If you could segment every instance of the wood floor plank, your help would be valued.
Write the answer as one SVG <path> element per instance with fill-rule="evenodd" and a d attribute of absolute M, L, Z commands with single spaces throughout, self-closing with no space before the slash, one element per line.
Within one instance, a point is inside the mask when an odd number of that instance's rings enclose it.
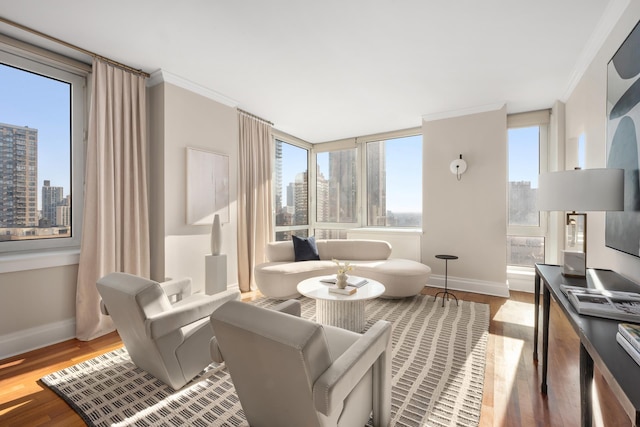
<path fill-rule="evenodd" d="M 533 294 L 512 292 L 509 299 L 465 292 L 453 291 L 459 299 L 489 304 L 491 317 L 487 347 L 487 355 L 480 427 L 548 427 L 578 427 L 580 422 L 579 393 L 579 339 L 555 303 L 551 307 L 549 369 L 549 392 L 546 397 L 540 393 L 542 365 L 533 363 Z M 39 382 L 40 377 L 123 346 L 117 334 L 113 333 L 90 342 L 71 340 L 0 361 L 0 426 L 84 426 L 83 421 L 64 401 Z M 595 426 L 622 427 L 631 425 L 601 375 L 595 371 L 595 397 L 602 414 L 595 417 Z M 261 296 L 258 292 L 243 294 L 243 300 L 250 300 Z M 425 288 L 424 293 L 431 296 L 438 292 L 438 288 Z"/>

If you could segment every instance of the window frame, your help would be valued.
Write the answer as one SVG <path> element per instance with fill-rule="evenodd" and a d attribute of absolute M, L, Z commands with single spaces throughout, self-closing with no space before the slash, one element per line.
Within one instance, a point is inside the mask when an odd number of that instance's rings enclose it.
<path fill-rule="evenodd" d="M 507 222 L 507 228 L 505 238 L 514 237 L 539 237 L 543 238 L 545 242 L 544 248 L 546 260 L 548 236 L 548 226 L 549 216 L 548 212 L 539 211 L 539 224 L 536 226 L 514 225 L 509 225 L 509 211 L 510 207 L 509 192 L 509 146 L 508 131 L 511 129 L 539 126 L 539 156 L 538 175 L 544 173 L 548 170 L 548 154 L 551 135 L 550 110 L 542 110 L 532 112 L 507 115 L 507 135 L 506 178 L 507 210 L 506 214 Z M 522 270 L 527 271 L 533 268 L 517 265 L 507 264 L 508 269 Z"/>
<path fill-rule="evenodd" d="M 69 250 L 77 251 L 80 247 L 82 227 L 84 196 L 84 172 L 86 127 L 88 112 L 88 77 L 90 73 L 91 67 L 87 65 L 59 55 L 3 37 L 0 41 L 0 62 L 7 65 L 65 82 L 71 84 L 71 142 L 70 159 L 71 231 L 71 237 L 4 242 L 0 242 L 0 255 L 4 256 L 25 254 L 31 256 L 39 254 L 46 254 L 50 259 L 51 251 L 63 250 L 67 255 Z M 67 265 L 69 257 L 65 254 L 63 263 Z"/>
<path fill-rule="evenodd" d="M 361 151 L 360 159 L 361 167 L 361 171 L 360 175 L 362 183 L 362 190 L 360 193 L 360 206 L 361 228 L 388 230 L 421 230 L 423 226 L 406 226 L 408 227 L 368 225 L 368 181 L 367 158 L 367 143 L 377 142 L 408 137 L 423 136 L 422 127 L 413 128 L 383 133 L 366 136 L 358 139 Z M 422 201 L 424 196 L 424 163 L 421 158 L 422 169 L 421 167 L 421 183 L 420 181 L 421 192 L 420 196 Z M 424 151 L 424 143 L 422 143 L 422 155 Z M 422 202 L 421 204 L 420 214 L 422 215 Z"/>
<path fill-rule="evenodd" d="M 310 208 L 311 203 L 308 203 L 307 225 L 296 225 L 276 226 L 276 218 L 277 214 L 275 205 L 276 189 L 277 180 L 276 179 L 276 170 L 275 166 L 276 162 L 276 151 L 275 149 L 276 141 L 280 141 L 307 151 L 307 189 L 308 201 L 311 199 L 311 182 L 315 182 L 315 172 L 312 177 L 311 158 L 312 144 L 306 142 L 287 134 L 285 134 L 274 129 L 272 131 L 273 157 L 272 185 L 273 201 L 274 202 L 273 211 L 274 236 L 272 238 L 275 240 L 277 233 L 290 231 L 293 235 L 295 231 L 306 230 L 309 236 L 312 229 L 311 224 L 315 214 L 311 214 Z"/>
<path fill-rule="evenodd" d="M 360 228 L 362 223 L 362 206 L 361 195 L 363 191 L 362 173 L 362 168 L 361 159 L 362 155 L 361 148 L 358 144 L 357 138 L 350 138 L 352 139 L 316 144 L 313 146 L 311 159 L 312 163 L 313 177 L 313 184 L 310 186 L 312 191 L 311 198 L 312 211 L 311 220 L 313 227 L 314 235 L 316 228 L 330 230 L 349 230 L 355 228 Z M 317 218 L 317 158 L 318 154 L 328 153 L 346 150 L 355 150 L 356 156 L 356 189 L 357 193 L 355 218 L 355 222 L 319 222 Z"/>

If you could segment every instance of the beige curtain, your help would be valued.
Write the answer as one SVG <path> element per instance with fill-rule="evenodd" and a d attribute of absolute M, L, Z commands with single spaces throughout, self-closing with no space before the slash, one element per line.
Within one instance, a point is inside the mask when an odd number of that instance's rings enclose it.
<path fill-rule="evenodd" d="M 273 237 L 272 194 L 272 146 L 271 125 L 239 111 L 239 169 L 238 192 L 238 274 L 240 291 L 245 292 L 255 289 L 254 268 L 256 264 L 266 261 L 265 252 L 266 245 Z"/>
<path fill-rule="evenodd" d="M 99 295 L 96 288 L 96 280 L 111 272 L 118 271 L 149 277 L 150 269 L 146 157 L 146 121 L 145 78 L 95 58 L 93 63 L 92 82 L 92 91 L 85 173 L 85 200 L 82 237 L 76 300 L 76 335 L 79 340 L 90 340 L 114 330 L 111 319 L 102 315 L 99 309 Z"/>

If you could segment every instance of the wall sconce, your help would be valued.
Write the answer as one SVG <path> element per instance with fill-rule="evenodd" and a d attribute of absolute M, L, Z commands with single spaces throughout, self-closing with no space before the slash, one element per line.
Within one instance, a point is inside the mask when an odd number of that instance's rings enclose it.
<path fill-rule="evenodd" d="M 460 154 L 458 159 L 455 160 L 451 162 L 450 167 L 451 172 L 456 175 L 458 181 L 461 180 L 461 175 L 465 172 L 467 168 L 467 164 L 465 160 L 462 159 L 462 154 Z"/>

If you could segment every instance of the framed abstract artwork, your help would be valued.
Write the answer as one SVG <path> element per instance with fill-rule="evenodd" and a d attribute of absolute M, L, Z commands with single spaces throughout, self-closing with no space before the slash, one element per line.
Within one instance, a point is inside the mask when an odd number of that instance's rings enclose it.
<path fill-rule="evenodd" d="M 608 168 L 624 169 L 624 211 L 606 213 L 605 241 L 606 246 L 636 256 L 640 256 L 640 182 L 639 177 L 640 151 L 639 147 L 640 139 L 640 22 L 632 31 L 608 63 L 607 70 L 607 140 L 606 144 Z"/>
<path fill-rule="evenodd" d="M 187 147 L 187 162 L 186 169 L 187 173 L 186 222 L 191 225 L 199 225 L 212 224 L 214 215 L 218 214 L 222 223 L 229 222 L 229 156 L 194 148 Z"/>

